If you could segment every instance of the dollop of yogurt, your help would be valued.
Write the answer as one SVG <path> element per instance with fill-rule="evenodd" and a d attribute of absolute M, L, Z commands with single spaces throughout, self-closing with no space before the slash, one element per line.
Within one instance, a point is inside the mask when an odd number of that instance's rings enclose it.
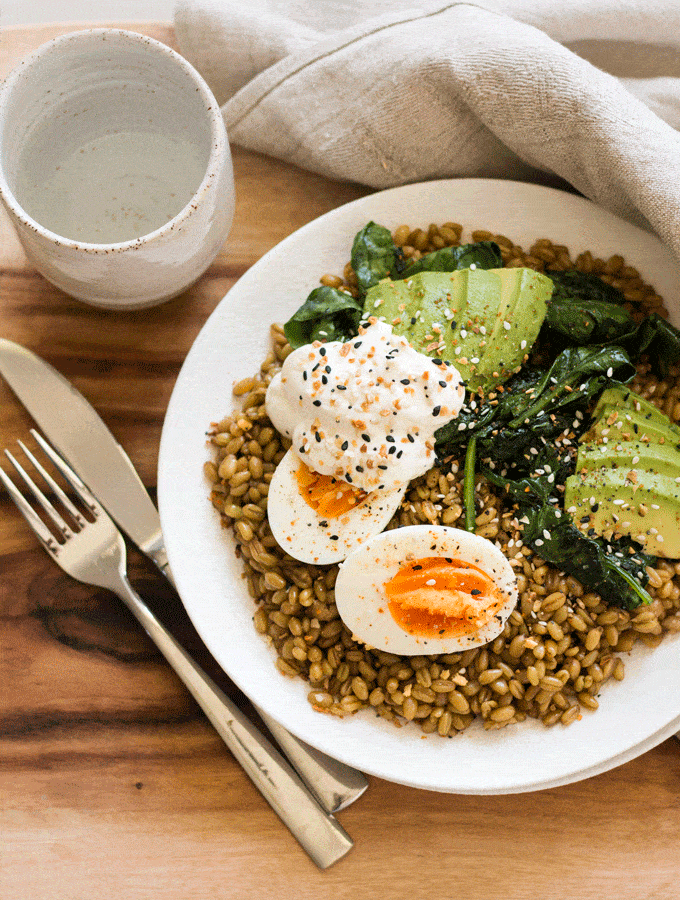
<path fill-rule="evenodd" d="M 457 415 L 464 401 L 465 389 L 459 371 L 449 364 L 416 351 L 405 338 L 393 334 L 389 325 L 371 319 L 371 324 L 348 342 L 315 343 L 298 348 L 287 357 L 280 372 L 271 381 L 266 394 L 266 409 L 273 426 L 292 440 L 292 449 L 310 469 L 345 481 L 367 492 L 397 488 L 429 470 L 434 463 L 434 433 Z"/>

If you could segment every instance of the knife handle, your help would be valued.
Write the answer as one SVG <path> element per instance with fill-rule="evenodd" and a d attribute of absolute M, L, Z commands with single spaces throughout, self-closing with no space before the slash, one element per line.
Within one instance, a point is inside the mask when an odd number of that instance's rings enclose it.
<path fill-rule="evenodd" d="M 256 787 L 316 864 L 324 870 L 342 857 L 354 846 L 352 840 L 333 816 L 327 813 L 286 760 L 242 712 L 192 659 L 155 616 L 132 587 L 122 571 L 119 582 L 111 587 L 141 624 L 202 709 L 213 726 Z"/>
<path fill-rule="evenodd" d="M 362 772 L 328 756 L 295 737 L 256 705 L 256 710 L 269 731 L 294 767 L 327 812 L 332 813 L 343 809 L 364 793 L 368 786 L 368 780 Z M 176 590 L 176 586 L 161 537 L 153 548 L 145 551 Z"/>

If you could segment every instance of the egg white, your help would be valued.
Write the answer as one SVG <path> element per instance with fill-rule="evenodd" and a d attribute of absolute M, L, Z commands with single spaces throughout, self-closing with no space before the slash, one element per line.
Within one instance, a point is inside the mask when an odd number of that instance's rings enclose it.
<path fill-rule="evenodd" d="M 364 542 L 384 529 L 398 508 L 408 485 L 387 491 L 377 490 L 369 494 L 361 504 L 348 512 L 334 518 L 325 518 L 317 513 L 300 494 L 296 473 L 301 460 L 293 450 L 289 450 L 277 467 L 272 478 L 268 495 L 268 518 L 272 533 L 280 547 L 293 557 L 302 562 L 322 565 L 340 562 Z"/>
<path fill-rule="evenodd" d="M 486 539 L 469 532 L 444 526 L 418 525 L 392 529 L 376 536 L 365 543 L 341 564 L 335 587 L 335 599 L 340 616 L 356 638 L 374 648 L 399 655 L 411 655 L 458 652 L 483 645 L 495 639 L 501 632 L 518 599 L 516 577 L 507 559 L 495 545 Z M 404 566 L 415 559 L 428 557 L 448 557 L 471 563 L 484 571 L 507 599 L 502 607 L 487 624 L 474 633 L 440 638 L 408 634 L 393 618 L 390 612 L 384 586 Z"/>

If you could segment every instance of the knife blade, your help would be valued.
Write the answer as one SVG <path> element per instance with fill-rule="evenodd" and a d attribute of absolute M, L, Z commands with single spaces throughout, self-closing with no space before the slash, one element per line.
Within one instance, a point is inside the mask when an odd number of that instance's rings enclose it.
<path fill-rule="evenodd" d="M 93 407 L 56 369 L 29 350 L 6 339 L 0 339 L 0 371 L 12 390 L 52 443 L 99 499 L 111 516 L 139 549 L 151 558 L 165 574 L 168 567 L 158 513 L 130 459 Z"/>
<path fill-rule="evenodd" d="M 96 411 L 80 392 L 56 369 L 27 348 L 0 337 L 0 371 L 10 387 L 50 441 L 86 484 L 115 521 L 137 547 L 151 559 L 175 587 L 164 544 L 159 514 L 130 458 Z M 369 782 L 362 773 L 321 753 L 298 739 L 257 707 L 258 713 L 290 761 L 327 811 L 334 812 L 346 807 L 366 790 Z"/>

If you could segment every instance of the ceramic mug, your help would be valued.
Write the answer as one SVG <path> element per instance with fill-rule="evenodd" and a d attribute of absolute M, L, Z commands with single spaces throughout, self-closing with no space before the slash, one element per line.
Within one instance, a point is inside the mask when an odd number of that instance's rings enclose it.
<path fill-rule="evenodd" d="M 205 271 L 226 241 L 234 214 L 233 170 L 227 135 L 218 104 L 204 80 L 186 60 L 168 46 L 141 34 L 117 29 L 103 28 L 70 33 L 45 43 L 11 72 L 0 91 L 0 195 L 30 262 L 54 285 L 80 300 L 103 308 L 134 309 L 157 304 L 181 293 Z"/>

